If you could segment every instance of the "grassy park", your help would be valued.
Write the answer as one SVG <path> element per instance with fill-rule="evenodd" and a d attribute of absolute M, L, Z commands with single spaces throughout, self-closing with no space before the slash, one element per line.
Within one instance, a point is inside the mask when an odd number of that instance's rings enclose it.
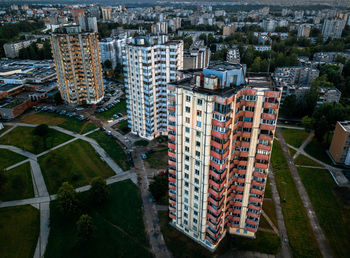
<path fill-rule="evenodd" d="M 115 105 L 115 106 L 108 110 L 104 112 L 98 113 L 96 116 L 100 118 L 103 118 L 107 120 L 111 118 L 114 114 L 121 113 L 124 115 L 125 115 L 127 110 L 126 107 L 126 100 L 121 100 L 120 102 Z"/>
<path fill-rule="evenodd" d="M 36 113 L 35 113 L 24 116 L 21 120 L 22 123 L 37 124 L 42 124 L 44 123 L 53 126 L 58 126 L 68 130 L 71 131 L 78 133 L 83 134 L 97 128 L 94 124 L 90 122 L 80 121 L 74 118 L 72 118 L 54 113 L 40 112 Z"/>
<path fill-rule="evenodd" d="M 124 120 L 120 122 L 115 125 L 115 128 L 119 131 L 124 135 L 125 135 L 131 131 L 131 130 L 128 126 L 128 120 Z"/>
<path fill-rule="evenodd" d="M 337 186 L 328 171 L 323 169 L 298 168 L 298 171 L 310 199 L 314 208 L 320 224 L 325 233 L 330 245 L 333 250 L 335 257 L 350 257 L 350 251 L 348 247 L 350 244 L 350 194 L 349 189 L 343 189 L 345 194 L 340 194 L 341 189 Z"/>
<path fill-rule="evenodd" d="M 22 161 L 26 159 L 26 157 L 6 149 L 0 149 L 0 170 L 8 167 Z"/>
<path fill-rule="evenodd" d="M 325 163 L 330 165 L 334 165 L 329 157 L 326 152 L 329 148 L 329 146 L 330 144 L 325 141 L 321 142 L 317 141 L 316 138 L 313 138 L 311 142 L 304 148 L 305 152 L 317 159 Z"/>
<path fill-rule="evenodd" d="M 35 127 L 16 127 L 12 131 L 0 138 L 0 144 L 11 145 L 15 146 L 19 148 L 23 149 L 35 154 L 38 154 L 46 150 L 72 139 L 72 137 L 66 134 L 60 132 L 53 129 L 49 129 L 49 134 L 45 141 L 41 137 L 34 135 L 34 131 Z"/>
<path fill-rule="evenodd" d="M 31 173 L 30 163 L 27 162 L 10 170 L 5 172 L 5 176 L 6 180 L 5 184 L 0 188 L 0 200 L 3 201 L 17 200 L 29 198 L 34 197 L 34 193 L 32 180 Z"/>
<path fill-rule="evenodd" d="M 39 234 L 40 222 L 40 217 L 39 210 L 29 205 L 24 205 L 26 206 L 21 206 L 5 208 L 0 209 L 0 257 L 5 258 L 15 257 L 28 258 L 32 258 L 34 254 Z"/>
<path fill-rule="evenodd" d="M 287 143 L 297 148 L 299 148 L 306 139 L 308 137 L 309 133 L 304 130 L 294 129 L 284 128 L 280 128 L 281 131 L 284 138 Z"/>
<path fill-rule="evenodd" d="M 149 141 L 141 139 L 141 140 L 136 141 L 134 142 L 134 146 L 147 146 L 149 143 Z"/>
<path fill-rule="evenodd" d="M 298 155 L 296 159 L 295 158 L 294 162 L 296 165 L 313 166 L 317 166 L 317 167 L 321 166 L 320 164 L 305 156 L 301 154 L 299 155 Z"/>
<path fill-rule="evenodd" d="M 103 178 L 107 178 L 115 174 L 113 170 L 102 160 L 90 144 L 82 140 L 78 140 L 71 143 L 40 157 L 38 160 L 48 189 L 51 194 L 56 193 L 61 184 L 66 181 L 73 185 L 75 188 L 89 184 L 94 177 L 99 176 Z"/>
<path fill-rule="evenodd" d="M 285 157 L 278 141 L 275 141 L 273 147 L 272 156 L 271 160 L 276 180 L 277 187 L 282 200 L 281 204 L 288 235 L 291 248 L 294 256 L 297 257 L 320 257 L 321 255 L 310 224 L 295 184 L 292 177 Z"/>
<path fill-rule="evenodd" d="M 0 134 L 4 133 L 6 131 L 12 127 L 12 126 L 3 125 L 5 126 L 1 129 L 0 130 Z"/>
<path fill-rule="evenodd" d="M 129 164 L 128 159 L 123 149 L 119 143 L 115 140 L 109 136 L 107 136 L 104 132 L 98 131 L 88 135 L 90 136 L 88 137 L 95 139 L 98 143 L 108 154 L 124 171 L 129 170 L 130 168 Z"/>
<path fill-rule="evenodd" d="M 81 247 L 78 242 L 75 219 L 67 219 L 61 212 L 56 201 L 51 202 L 51 230 L 45 256 L 51 258 L 62 257 L 151 257 L 149 243 L 145 231 L 142 217 L 141 202 L 139 195 L 137 186 L 129 180 L 121 182 L 115 183 L 109 186 L 110 192 L 110 197 L 106 204 L 96 207 L 90 203 L 87 192 L 78 194 L 82 204 L 82 214 L 88 214 L 92 217 L 95 228 L 92 238 L 89 243 Z"/>
<path fill-rule="evenodd" d="M 168 148 L 164 149 L 162 149 L 149 154 L 147 156 L 146 160 L 151 168 L 158 169 L 166 169 L 168 165 Z"/>

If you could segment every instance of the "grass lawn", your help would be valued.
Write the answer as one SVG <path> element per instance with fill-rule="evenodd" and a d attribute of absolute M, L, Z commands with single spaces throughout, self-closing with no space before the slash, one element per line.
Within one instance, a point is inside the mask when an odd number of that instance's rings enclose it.
<path fill-rule="evenodd" d="M 99 131 L 97 131 L 93 133 L 88 135 L 88 137 L 95 139 L 99 144 L 108 154 L 124 171 L 129 170 L 130 168 L 128 159 L 123 149 L 119 143 L 114 139 L 112 137 L 108 136 L 103 132 Z"/>
<path fill-rule="evenodd" d="M 161 229 L 167 246 L 175 258 L 176 257 L 213 257 L 212 253 L 170 225 L 167 211 L 159 211 L 158 214 L 160 221 Z M 280 249 L 280 240 L 276 234 L 268 233 L 258 231 L 256 239 L 250 239 L 227 234 L 221 242 L 214 255 L 224 254 L 236 250 L 245 250 L 276 254 Z"/>
<path fill-rule="evenodd" d="M 285 197 L 286 202 L 281 201 L 281 205 L 288 234 L 290 244 L 294 257 L 320 257 L 321 255 L 307 216 L 295 184 L 292 178 L 284 155 L 278 141 L 274 142 L 271 161 L 275 175 L 277 187 L 282 201 Z"/>
<path fill-rule="evenodd" d="M 290 152 L 291 157 L 293 157 L 296 152 L 294 149 L 290 148 L 288 148 L 289 154 Z"/>
<path fill-rule="evenodd" d="M 269 181 L 269 180 L 268 178 L 266 182 L 265 189 L 264 198 L 272 198 L 272 194 L 271 187 Z"/>
<path fill-rule="evenodd" d="M 3 133 L 12 127 L 13 126 L 10 126 L 4 125 L 4 128 L 2 129 L 0 129 L 0 134 Z"/>
<path fill-rule="evenodd" d="M 101 160 L 99 156 L 90 144 L 82 140 L 78 140 L 71 143 L 40 157 L 38 160 L 49 192 L 51 194 L 56 193 L 61 184 L 66 181 L 73 185 L 74 187 L 78 187 L 88 185 L 93 178 L 98 176 L 105 178 L 115 175 L 114 171 L 103 161 Z"/>
<path fill-rule="evenodd" d="M 305 152 L 317 159 L 325 163 L 330 165 L 334 165 L 326 152 L 329 148 L 330 143 L 323 142 L 321 143 L 316 140 L 316 138 L 313 138 L 311 142 L 304 148 Z"/>
<path fill-rule="evenodd" d="M 124 120 L 115 125 L 116 129 L 120 131 L 123 135 L 125 135 L 131 131 L 131 130 L 128 126 L 128 120 Z"/>
<path fill-rule="evenodd" d="M 15 257 L 28 258 L 32 258 L 34 254 L 39 234 L 40 224 L 40 216 L 39 212 L 40 211 L 29 205 L 24 205 L 26 206 L 21 206 L 5 208 L 0 208 L 0 257 L 5 258 Z"/>
<path fill-rule="evenodd" d="M 276 215 L 275 208 L 273 201 L 274 200 L 270 200 L 264 199 L 263 205 L 263 209 L 264 211 L 271 220 L 276 227 L 277 228 L 278 228 L 277 219 Z M 261 218 L 263 218 L 263 215 L 261 215 Z"/>
<path fill-rule="evenodd" d="M 77 120 L 78 119 L 68 117 L 54 113 L 42 112 L 37 112 L 39 113 L 35 113 L 24 116 L 21 120 L 21 122 L 25 123 L 36 124 L 46 124 L 54 126 L 58 126 L 71 131 L 82 134 L 97 128 L 93 123 L 89 122 L 85 122 Z"/>
<path fill-rule="evenodd" d="M 290 129 L 284 128 L 280 128 L 281 131 L 284 138 L 287 143 L 295 147 L 299 148 L 308 136 L 310 134 L 304 130 Z"/>
<path fill-rule="evenodd" d="M 26 157 L 6 149 L 0 149 L 0 170 L 8 167 L 26 159 Z"/>
<path fill-rule="evenodd" d="M 320 167 L 322 165 L 318 163 L 301 154 L 294 160 L 294 163 L 298 165 L 311 166 L 316 166 Z"/>
<path fill-rule="evenodd" d="M 51 202 L 50 206 L 51 210 L 50 224 L 51 228 L 48 244 L 46 250 L 45 257 L 55 258 L 56 257 L 102 257 L 106 258 L 111 257 L 153 257 L 149 251 L 149 242 L 146 236 L 142 217 L 141 202 L 137 186 L 129 180 L 121 182 L 115 183 L 109 186 L 110 192 L 110 198 L 105 205 L 97 207 L 89 202 L 88 192 L 78 194 L 82 203 L 82 209 L 81 214 L 89 214 L 93 219 L 95 230 L 93 237 L 86 245 L 82 246 L 77 243 L 76 219 L 68 219 L 63 215 L 59 209 L 56 201 Z"/>
<path fill-rule="evenodd" d="M 134 141 L 134 146 L 147 146 L 149 143 L 149 141 L 145 140 L 139 140 L 135 142 Z"/>
<path fill-rule="evenodd" d="M 350 249 L 348 248 L 350 245 L 350 206 L 349 199 L 347 204 L 342 200 L 339 197 L 336 193 L 337 189 L 338 188 L 333 179 L 327 170 L 306 168 L 298 168 L 299 174 L 306 189 L 316 213 L 320 224 L 324 231 L 333 250 L 335 257 L 350 257 Z"/>
<path fill-rule="evenodd" d="M 7 180 L 0 190 L 0 200 L 3 201 L 17 200 L 29 198 L 34 197 L 34 193 L 32 180 L 31 173 L 30 163 L 27 162 L 23 164 L 10 170 L 5 172 Z"/>
<path fill-rule="evenodd" d="M 111 118 L 114 114 L 121 113 L 124 115 L 125 115 L 127 110 L 126 105 L 126 100 L 121 100 L 120 102 L 115 105 L 115 106 L 108 110 L 104 112 L 99 113 L 95 116 L 102 118 L 103 118 L 107 120 Z"/>
<path fill-rule="evenodd" d="M 72 137 L 66 134 L 57 131 L 53 129 L 49 129 L 49 135 L 46 140 L 46 146 L 45 146 L 42 138 L 33 134 L 35 127 L 17 127 L 4 136 L 0 138 L 0 144 L 11 145 L 16 146 L 22 149 L 24 149 L 32 153 L 38 154 L 48 149 L 58 145 L 72 139 Z"/>
<path fill-rule="evenodd" d="M 147 155 L 147 158 L 145 159 L 148 163 L 151 168 L 158 169 L 166 169 L 168 165 L 168 148 L 164 148 L 166 149 L 159 150 Z"/>

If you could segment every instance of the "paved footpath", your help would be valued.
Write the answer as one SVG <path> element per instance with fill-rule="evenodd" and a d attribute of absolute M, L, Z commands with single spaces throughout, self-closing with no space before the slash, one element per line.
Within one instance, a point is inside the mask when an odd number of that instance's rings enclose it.
<path fill-rule="evenodd" d="M 296 185 L 299 195 L 301 199 L 307 215 L 309 219 L 314 235 L 318 243 L 321 253 L 323 257 L 332 257 L 332 251 L 327 240 L 323 231 L 319 224 L 318 219 L 312 205 L 305 188 L 301 180 L 293 160 L 288 151 L 288 147 L 279 128 L 277 128 L 276 133 L 278 137 L 284 154 L 287 160 L 288 165 L 291 172 L 292 177 Z"/>

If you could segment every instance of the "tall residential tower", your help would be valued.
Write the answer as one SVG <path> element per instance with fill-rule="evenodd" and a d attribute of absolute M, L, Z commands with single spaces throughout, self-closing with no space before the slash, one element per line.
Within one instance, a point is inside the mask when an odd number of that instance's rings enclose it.
<path fill-rule="evenodd" d="M 176 79 L 176 71 L 183 68 L 183 42 L 178 40 L 174 41 L 169 41 L 167 36 L 139 36 L 133 39 L 131 43 L 125 45 L 124 61 L 123 59 L 126 92 L 127 98 L 127 105 L 129 124 L 132 133 L 136 134 L 143 138 L 152 139 L 160 135 L 167 135 L 167 83 Z"/>
<path fill-rule="evenodd" d="M 226 233 L 234 234 L 253 238 L 257 232 L 260 218 L 269 163 L 279 106 L 281 92 L 275 88 L 271 78 L 265 74 L 251 74 L 245 78 L 245 67 L 239 64 L 223 62 L 211 64 L 207 69 L 182 73 L 183 79 L 168 84 L 169 190 L 169 215 L 175 227 L 211 250 L 215 249 Z"/>
<path fill-rule="evenodd" d="M 100 101 L 104 95 L 104 90 L 102 74 L 102 69 L 100 59 L 98 35 L 96 32 L 86 31 L 82 31 L 81 26 L 77 25 L 68 25 L 57 29 L 52 33 L 51 38 L 52 51 L 56 69 L 59 88 L 61 95 L 65 102 L 73 105 L 86 104 L 94 104 Z"/>

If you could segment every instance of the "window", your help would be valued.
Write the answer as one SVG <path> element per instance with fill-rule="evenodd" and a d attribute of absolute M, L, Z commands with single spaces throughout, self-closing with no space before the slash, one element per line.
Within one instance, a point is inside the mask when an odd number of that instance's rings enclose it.
<path fill-rule="evenodd" d="M 185 170 L 189 170 L 189 165 L 185 165 Z"/>
<path fill-rule="evenodd" d="M 199 147 L 200 147 L 200 142 L 198 141 L 196 141 L 196 146 Z"/>
<path fill-rule="evenodd" d="M 200 131 L 196 131 L 196 136 L 199 137 L 201 136 L 201 132 Z"/>
<path fill-rule="evenodd" d="M 197 219 L 194 218 L 193 221 L 196 225 L 197 221 L 198 223 Z"/>
<path fill-rule="evenodd" d="M 189 102 L 191 101 L 191 97 L 190 96 L 186 96 L 186 101 Z"/>
<path fill-rule="evenodd" d="M 188 225 L 188 224 L 187 220 L 184 220 L 184 224 L 187 225 Z"/>
<path fill-rule="evenodd" d="M 189 174 L 185 173 L 185 178 L 188 179 L 189 179 Z M 185 190 L 185 192 L 186 192 L 186 191 Z"/>
<path fill-rule="evenodd" d="M 190 128 L 189 127 L 185 127 L 185 132 L 188 133 L 190 132 Z"/>
<path fill-rule="evenodd" d="M 186 123 L 190 123 L 190 118 L 189 117 L 185 117 L 185 121 Z"/>
<path fill-rule="evenodd" d="M 194 195 L 194 198 L 197 202 L 198 200 L 199 199 L 197 195 Z"/>
<path fill-rule="evenodd" d="M 198 208 L 198 204 L 196 203 L 194 203 L 193 207 L 196 208 Z"/>
<path fill-rule="evenodd" d="M 198 175 L 199 175 L 199 170 L 197 169 L 195 169 L 195 174 Z"/>
<path fill-rule="evenodd" d="M 188 203 L 188 198 L 184 198 L 184 202 L 187 203 Z"/>
<path fill-rule="evenodd" d="M 197 127 L 201 127 L 201 122 L 199 121 L 197 121 L 196 125 L 197 123 Z"/>
<path fill-rule="evenodd" d="M 196 211 L 193 212 L 194 216 L 198 216 L 198 212 Z"/>
<path fill-rule="evenodd" d="M 195 178 L 195 183 L 198 184 L 199 184 L 199 179 Z"/>
<path fill-rule="evenodd" d="M 189 143 L 189 137 L 185 137 L 185 142 L 188 143 Z"/>
<path fill-rule="evenodd" d="M 199 189 L 200 188 L 196 187 L 195 186 L 194 191 L 198 193 Z"/>
<path fill-rule="evenodd" d="M 186 113 L 190 113 L 190 107 L 186 107 L 186 109 L 185 107 Z"/>
<path fill-rule="evenodd" d="M 188 218 L 188 214 L 186 213 L 184 213 L 184 217 L 187 218 Z"/>
<path fill-rule="evenodd" d="M 187 183 L 186 181 L 184 185 L 186 186 L 184 187 L 186 187 L 190 186 L 189 185 L 188 181 Z"/>
<path fill-rule="evenodd" d="M 186 205 L 184 205 L 184 210 L 188 211 L 188 206 Z"/>
<path fill-rule="evenodd" d="M 198 151 L 196 151 L 195 154 L 197 157 L 200 157 L 200 152 Z"/>
<path fill-rule="evenodd" d="M 185 160 L 188 161 L 189 161 L 189 156 L 185 155 Z"/>
<path fill-rule="evenodd" d="M 197 166 L 201 165 L 200 164 L 200 163 L 197 159 L 195 162 L 196 167 Z"/>
<path fill-rule="evenodd" d="M 186 190 L 184 191 L 185 195 L 189 196 L 188 195 L 188 190 Z"/>
<path fill-rule="evenodd" d="M 197 116 L 201 117 L 202 113 L 202 111 L 198 110 L 197 111 Z"/>
<path fill-rule="evenodd" d="M 195 226 L 193 226 L 193 230 L 196 231 L 197 231 L 197 227 Z"/>
<path fill-rule="evenodd" d="M 185 146 L 185 151 L 188 152 L 189 152 L 189 147 L 187 146 Z"/>
<path fill-rule="evenodd" d="M 197 105 L 201 106 L 202 104 L 202 100 L 200 99 L 197 100 Z"/>

